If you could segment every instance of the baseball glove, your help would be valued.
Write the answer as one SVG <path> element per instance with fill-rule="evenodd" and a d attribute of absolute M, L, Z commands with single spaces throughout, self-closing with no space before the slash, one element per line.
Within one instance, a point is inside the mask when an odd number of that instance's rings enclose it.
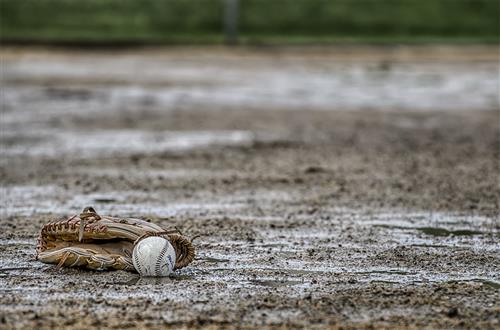
<path fill-rule="evenodd" d="M 80 215 L 75 215 L 67 219 L 49 223 L 43 226 L 38 239 L 36 259 L 42 262 L 56 264 L 58 268 L 63 267 L 84 267 L 96 270 L 124 270 L 135 271 L 131 257 L 134 246 L 139 240 L 149 236 L 160 236 L 168 239 L 174 248 L 176 253 L 175 269 L 183 268 L 193 261 L 195 255 L 195 251 L 191 241 L 181 234 L 177 229 L 167 231 L 152 223 L 139 219 L 106 217 L 98 215 L 92 207 L 86 207 Z"/>

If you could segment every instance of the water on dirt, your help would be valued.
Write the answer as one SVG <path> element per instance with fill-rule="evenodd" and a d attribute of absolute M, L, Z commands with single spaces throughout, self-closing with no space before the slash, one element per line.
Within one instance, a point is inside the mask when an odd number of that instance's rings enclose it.
<path fill-rule="evenodd" d="M 2 205 L 0 224 L 0 328 L 99 327 L 117 328 L 223 326 L 241 328 L 271 326 L 318 328 L 419 327 L 446 328 L 499 328 L 500 272 L 498 157 L 498 107 L 498 65 L 495 50 L 487 47 L 474 51 L 461 48 L 400 49 L 340 50 L 322 53 L 201 50 L 197 49 L 124 53 L 72 53 L 12 49 L 2 50 L 2 154 L 0 168 Z M 94 272 L 77 269 L 57 269 L 34 260 L 37 234 L 44 223 L 76 213 L 91 204 L 102 214 L 148 218 L 162 226 L 177 226 L 188 236 L 202 235 L 194 241 L 197 251 L 196 261 L 170 278 L 143 278 L 128 272 Z"/>

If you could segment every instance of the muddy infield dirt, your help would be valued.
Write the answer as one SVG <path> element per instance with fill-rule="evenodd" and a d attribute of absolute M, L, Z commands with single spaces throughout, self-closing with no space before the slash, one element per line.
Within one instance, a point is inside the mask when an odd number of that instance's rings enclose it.
<path fill-rule="evenodd" d="M 34 49 L 2 49 L 2 156 L 1 160 L 2 208 L 0 226 L 0 328 L 98 327 L 121 328 L 205 327 L 250 328 L 272 327 L 335 328 L 467 328 L 494 329 L 500 327 L 500 224 L 498 76 L 497 49 L 481 48 L 422 48 L 372 49 L 344 49 L 313 52 L 203 49 L 184 49 L 125 52 L 71 52 Z M 202 234 L 195 242 L 198 258 L 188 267 L 165 279 L 147 279 L 128 272 L 96 272 L 74 269 L 59 270 L 33 260 L 38 231 L 47 221 L 76 213 L 89 204 L 102 214 L 148 218 L 162 226 L 176 225 L 188 235 Z M 362 100 L 338 100 L 341 95 Z"/>

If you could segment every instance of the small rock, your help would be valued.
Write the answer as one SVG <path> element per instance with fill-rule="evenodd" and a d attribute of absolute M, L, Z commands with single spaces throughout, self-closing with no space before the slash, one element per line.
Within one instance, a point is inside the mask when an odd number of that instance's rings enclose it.
<path fill-rule="evenodd" d="M 449 309 L 446 314 L 447 314 L 448 317 L 454 317 L 458 316 L 458 309 L 455 307 L 453 307 Z"/>

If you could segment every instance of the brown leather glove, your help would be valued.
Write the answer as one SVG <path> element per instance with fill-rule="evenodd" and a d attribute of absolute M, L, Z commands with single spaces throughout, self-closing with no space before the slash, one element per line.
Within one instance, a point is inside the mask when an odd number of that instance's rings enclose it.
<path fill-rule="evenodd" d="M 117 218 L 98 215 L 92 207 L 86 207 L 80 215 L 75 215 L 66 220 L 51 222 L 43 226 L 38 239 L 36 259 L 42 262 L 56 264 L 60 267 L 83 267 L 96 270 L 114 270 L 118 269 L 135 271 L 131 258 L 133 249 L 136 243 L 141 239 L 148 236 L 160 236 L 169 240 L 176 252 L 176 260 L 175 269 L 183 268 L 193 261 L 195 254 L 195 250 L 190 240 L 184 236 L 177 230 L 167 231 L 155 224 L 140 219 L 124 218 Z"/>

